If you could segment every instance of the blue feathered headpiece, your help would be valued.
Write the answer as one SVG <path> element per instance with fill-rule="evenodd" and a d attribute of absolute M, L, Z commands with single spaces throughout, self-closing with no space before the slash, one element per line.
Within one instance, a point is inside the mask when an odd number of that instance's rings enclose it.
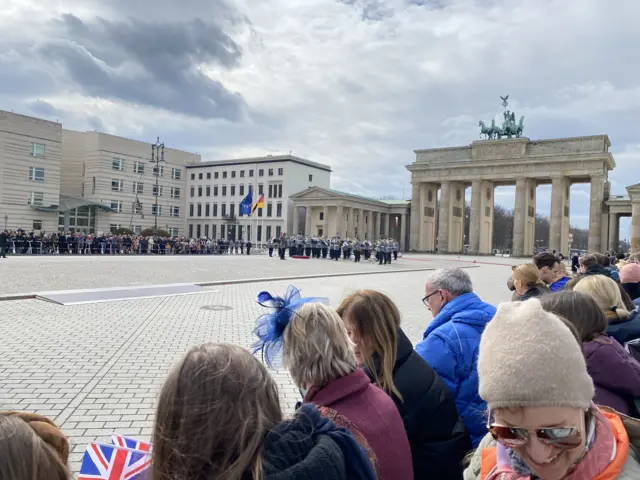
<path fill-rule="evenodd" d="M 300 306 L 306 303 L 318 302 L 328 304 L 328 298 L 312 297 L 301 298 L 300 290 L 291 284 L 287 289 L 284 297 L 273 296 L 269 292 L 263 291 L 258 294 L 257 301 L 261 306 L 273 309 L 271 313 L 261 315 L 257 320 L 257 324 L 254 332 L 259 339 L 253 344 L 254 354 L 261 350 L 263 358 L 269 367 L 273 366 L 274 361 L 279 355 L 282 345 L 282 336 L 292 317 Z"/>

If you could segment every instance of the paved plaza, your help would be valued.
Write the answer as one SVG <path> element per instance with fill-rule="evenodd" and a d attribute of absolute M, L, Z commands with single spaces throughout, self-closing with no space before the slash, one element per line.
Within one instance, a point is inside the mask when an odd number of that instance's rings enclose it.
<path fill-rule="evenodd" d="M 62 306 L 33 299 L 0 301 L 0 409 L 18 409 L 38 412 L 54 419 L 69 437 L 72 445 L 71 466 L 76 473 L 87 443 L 94 440 L 107 441 L 113 431 L 145 439 L 150 437 L 157 393 L 171 365 L 192 346 L 209 341 L 230 342 L 248 348 L 254 340 L 252 332 L 255 320 L 265 310 L 254 302 L 260 290 L 282 293 L 291 282 L 301 289 L 303 295 L 328 297 L 335 306 L 344 295 L 360 288 L 373 288 L 389 294 L 398 305 L 403 316 L 403 327 L 413 342 L 418 341 L 432 316 L 420 301 L 424 295 L 424 280 L 431 269 L 454 265 L 467 267 L 478 294 L 486 300 L 495 303 L 510 299 L 504 282 L 510 274 L 511 259 L 408 255 L 390 266 L 316 260 L 288 260 L 284 262 L 263 256 L 249 257 L 74 257 L 12 258 L 0 262 L 1 285 L 0 294 L 48 290 L 186 282 L 221 282 L 208 288 L 204 294 L 69 306 Z M 277 380 L 284 409 L 290 413 L 300 395 L 286 372 L 272 372 Z M 261 280 L 231 284 L 222 283 L 243 278 Z M 293 276 L 308 277 L 292 280 L 276 280 Z M 316 278 L 308 276 L 341 274 Z"/>

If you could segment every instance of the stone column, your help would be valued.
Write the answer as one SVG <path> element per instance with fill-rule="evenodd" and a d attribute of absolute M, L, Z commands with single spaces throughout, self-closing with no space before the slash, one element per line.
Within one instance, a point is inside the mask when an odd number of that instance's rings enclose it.
<path fill-rule="evenodd" d="M 354 235 L 355 219 L 354 214 L 354 210 L 355 210 L 352 206 L 349 210 L 347 226 L 347 228 L 348 235 L 351 239 Z"/>
<path fill-rule="evenodd" d="M 337 206 L 335 221 L 336 227 L 336 235 L 340 236 L 341 238 L 345 238 L 346 236 L 344 232 L 344 212 L 342 204 Z"/>
<path fill-rule="evenodd" d="M 367 240 L 371 240 L 371 229 L 372 213 L 369 209 L 365 213 L 365 236 Z"/>
<path fill-rule="evenodd" d="M 329 206 L 325 205 L 323 211 L 323 236 L 328 236 L 329 232 L 328 233 L 329 222 L 329 218 L 328 220 L 329 214 Z"/>
<path fill-rule="evenodd" d="M 602 225 L 602 206 L 604 194 L 604 176 L 600 175 L 591 177 L 590 207 L 588 243 L 588 252 L 601 252 L 603 246 L 601 245 Z"/>
<path fill-rule="evenodd" d="M 421 250 L 420 243 L 421 245 L 421 228 L 423 209 L 421 202 L 421 188 L 420 183 L 416 182 L 412 184 L 412 195 L 410 215 L 411 228 L 410 233 L 409 246 L 408 250 Z"/>
<path fill-rule="evenodd" d="M 311 232 L 312 212 L 312 207 L 310 206 L 306 206 L 305 230 L 304 234 L 308 236 L 313 234 Z"/>
<path fill-rule="evenodd" d="M 619 221 L 618 214 L 614 213 L 610 213 L 609 216 L 608 245 L 608 249 L 613 251 L 617 251 L 619 242 L 618 238 L 619 226 Z"/>
<path fill-rule="evenodd" d="M 297 235 L 299 232 L 299 210 L 298 206 L 294 204 L 293 211 L 293 235 Z"/>
<path fill-rule="evenodd" d="M 627 187 L 626 187 L 632 203 L 632 212 L 631 235 L 631 252 L 636 253 L 640 253 L 640 183 Z"/>
<path fill-rule="evenodd" d="M 568 233 L 569 229 L 568 206 L 568 197 L 569 181 L 567 177 L 553 177 L 552 182 L 551 211 L 550 225 L 549 248 L 568 255 Z"/>
<path fill-rule="evenodd" d="M 388 213 L 386 213 L 385 216 L 386 217 L 385 228 L 384 233 L 385 231 L 385 237 L 388 238 L 390 237 L 390 231 L 391 215 Z"/>
<path fill-rule="evenodd" d="M 400 228 L 400 237 L 399 242 L 401 250 L 404 251 L 406 250 L 406 226 L 407 216 L 406 214 L 402 214 L 400 219 L 401 223 Z"/>
<path fill-rule="evenodd" d="M 365 211 L 362 209 L 359 210 L 358 219 L 358 238 L 362 241 L 364 240 L 366 231 L 365 228 L 365 218 L 364 220 Z"/>
<path fill-rule="evenodd" d="M 530 179 L 522 178 L 517 180 L 516 185 L 516 190 L 514 214 L 514 226 L 512 251 L 514 256 L 519 257 L 532 256 L 534 251 L 535 213 L 536 182 Z"/>
<path fill-rule="evenodd" d="M 380 236 L 381 229 L 380 228 L 380 224 L 381 216 L 380 212 L 376 211 L 377 212 L 374 212 L 373 235 L 374 235 L 373 238 L 376 239 Z"/>
<path fill-rule="evenodd" d="M 480 244 L 480 234 L 482 218 L 483 215 L 481 211 L 482 193 L 482 180 L 472 180 L 472 189 L 470 211 L 469 245 L 469 254 L 476 254 L 479 252 Z"/>
<path fill-rule="evenodd" d="M 449 181 L 444 181 L 441 185 L 438 232 L 437 231 L 438 239 L 438 253 L 445 253 L 449 251 L 448 245 L 449 235 L 450 211 L 450 199 L 451 185 Z"/>

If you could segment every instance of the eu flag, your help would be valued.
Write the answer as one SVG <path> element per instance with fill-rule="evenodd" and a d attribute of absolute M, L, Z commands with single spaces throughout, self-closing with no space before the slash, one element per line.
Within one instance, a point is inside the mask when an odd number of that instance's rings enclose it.
<path fill-rule="evenodd" d="M 253 187 L 249 186 L 248 194 L 246 196 L 242 201 L 240 204 L 239 212 L 241 216 L 246 215 L 250 215 L 251 213 L 252 199 L 252 188 Z"/>

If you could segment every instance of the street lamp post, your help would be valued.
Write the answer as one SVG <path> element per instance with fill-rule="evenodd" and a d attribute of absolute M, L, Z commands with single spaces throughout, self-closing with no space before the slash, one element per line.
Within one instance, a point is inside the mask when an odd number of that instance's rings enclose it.
<path fill-rule="evenodd" d="M 156 236 L 158 232 L 158 207 L 159 185 L 160 167 L 160 163 L 165 163 L 164 156 L 164 143 L 160 143 L 158 136 L 156 143 L 151 145 L 152 149 L 151 163 L 155 164 L 154 167 L 154 173 L 156 177 L 155 186 L 155 204 L 154 227 L 154 236 Z"/>

